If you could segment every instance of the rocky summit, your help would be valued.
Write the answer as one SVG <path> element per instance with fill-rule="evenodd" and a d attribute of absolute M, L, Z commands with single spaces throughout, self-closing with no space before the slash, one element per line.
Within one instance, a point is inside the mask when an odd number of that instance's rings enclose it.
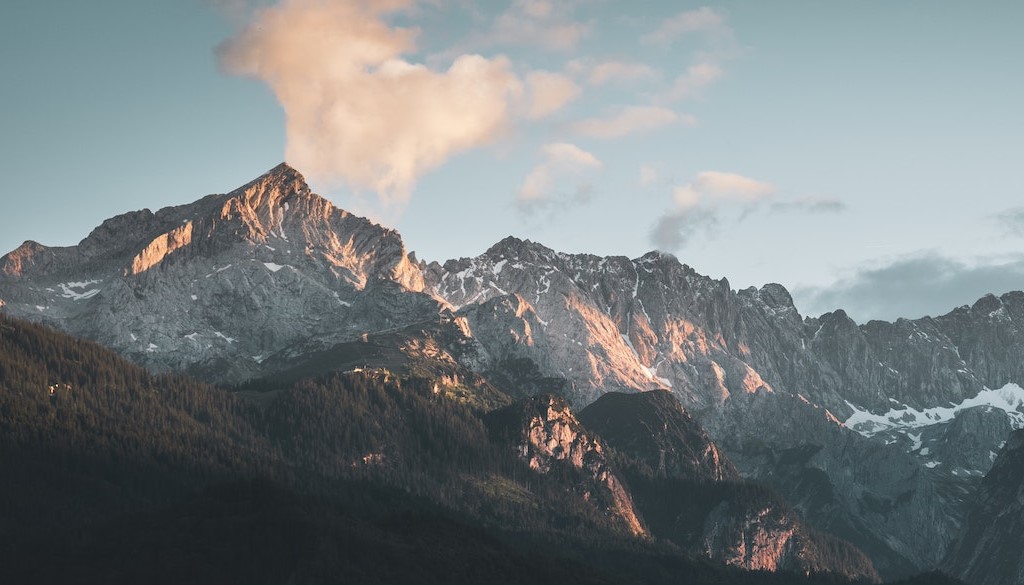
<path fill-rule="evenodd" d="M 991 467 L 1008 433 L 1024 426 L 1024 292 L 990 295 L 938 317 L 857 324 L 842 309 L 817 316 L 802 316 L 784 287 L 776 284 L 734 291 L 727 280 L 705 277 L 671 255 L 653 251 L 638 258 L 561 253 L 534 242 L 507 237 L 477 256 L 430 263 L 410 257 L 398 233 L 343 211 L 312 192 L 296 169 L 282 165 L 232 192 L 157 211 L 141 210 L 106 220 L 75 247 L 53 248 L 29 241 L 0 259 L 0 305 L 7 314 L 40 322 L 101 343 L 151 370 L 186 372 L 208 381 L 231 384 L 274 373 L 302 358 L 344 344 L 446 321 L 459 324 L 458 346 L 437 349 L 520 398 L 539 391 L 556 393 L 579 411 L 610 392 L 668 391 L 706 432 L 718 450 L 695 455 L 670 442 L 658 445 L 654 469 L 718 468 L 726 476 L 735 472 L 720 462 L 725 454 L 739 475 L 773 486 L 814 529 L 840 535 L 867 553 L 885 578 L 937 566 L 961 530 L 972 494 Z M 617 512 L 630 523 L 620 501 Z"/>
<path fill-rule="evenodd" d="M 405 325 L 437 314 L 438 303 L 424 293 L 421 272 L 409 259 L 399 234 L 346 212 L 311 192 L 299 172 L 284 164 L 228 194 L 207 196 L 189 205 L 128 213 L 106 221 L 75 247 L 51 248 L 30 241 L 0 259 L 0 295 L 10 313 L 41 321 L 104 344 L 152 369 L 187 371 L 211 380 L 233 382 L 254 376 L 268 357 L 292 345 L 312 341 L 324 347 L 362 334 Z"/>

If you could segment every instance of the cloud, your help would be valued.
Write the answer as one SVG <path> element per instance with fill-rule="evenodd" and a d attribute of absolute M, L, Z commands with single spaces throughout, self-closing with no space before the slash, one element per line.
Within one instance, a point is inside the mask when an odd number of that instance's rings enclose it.
<path fill-rule="evenodd" d="M 681 116 L 670 109 L 653 106 L 629 106 L 621 109 L 616 113 L 607 117 L 590 118 L 579 121 L 572 125 L 572 131 L 580 135 L 591 138 L 608 139 L 621 137 L 631 134 L 650 131 L 681 123 L 688 125 L 694 125 L 697 121 L 691 116 Z"/>
<path fill-rule="evenodd" d="M 725 16 L 711 7 L 702 7 L 697 9 L 681 12 L 662 21 L 656 30 L 642 37 L 642 42 L 649 44 L 669 45 L 682 35 L 689 33 L 728 32 Z"/>
<path fill-rule="evenodd" d="M 700 61 L 688 67 L 687 71 L 675 79 L 671 88 L 658 98 L 662 101 L 675 101 L 696 96 L 705 88 L 710 86 L 724 76 L 724 69 L 716 63 L 709 61 Z"/>
<path fill-rule="evenodd" d="M 418 177 L 457 153 L 495 141 L 509 127 L 511 105 L 522 96 L 522 84 L 505 58 L 459 55 L 446 70 L 436 70 L 401 58 L 415 50 L 416 30 L 389 25 L 386 17 L 413 7 L 413 0 L 336 0 L 286 0 L 257 12 L 246 28 L 218 48 L 221 65 L 230 73 L 262 80 L 273 90 L 285 112 L 287 131 L 286 159 L 316 180 L 343 183 L 377 192 L 385 203 L 404 203 Z"/>
<path fill-rule="evenodd" d="M 830 285 L 818 287 L 811 286 L 795 287 L 792 293 L 797 305 L 806 314 L 815 315 L 841 308 L 859 322 L 875 319 L 893 320 L 900 317 L 917 318 L 926 315 L 942 315 L 959 306 L 972 303 L 987 293 L 999 294 L 1024 288 L 1024 256 L 1000 262 L 984 259 L 972 264 L 933 253 L 926 253 L 894 260 L 881 266 L 864 267 Z"/>
<path fill-rule="evenodd" d="M 581 93 L 581 89 L 569 78 L 561 74 L 544 71 L 534 71 L 525 76 L 530 95 L 530 103 L 527 114 L 529 119 L 537 119 L 545 117 L 560 109 L 568 103 L 576 99 Z"/>
<path fill-rule="evenodd" d="M 777 201 L 772 203 L 769 207 L 770 212 L 803 212 L 815 214 L 828 213 L 840 213 L 845 211 L 849 208 L 845 203 L 837 199 L 809 197 L 805 197 L 786 201 Z"/>
<path fill-rule="evenodd" d="M 700 194 L 715 198 L 745 202 L 753 202 L 772 195 L 775 191 L 774 186 L 734 173 L 711 171 L 706 171 L 698 174 L 689 187 L 693 189 Z"/>
<path fill-rule="evenodd" d="M 541 0 L 514 0 L 506 11 L 497 17 L 493 29 L 479 40 L 487 44 L 540 47 L 563 51 L 571 50 L 591 29 L 587 24 L 574 21 L 572 15 L 576 2 Z"/>
<path fill-rule="evenodd" d="M 1006 210 L 994 217 L 995 220 L 1007 235 L 1016 236 L 1020 237 L 1024 236 L 1024 207 L 1014 207 Z"/>
<path fill-rule="evenodd" d="M 657 249 L 664 251 L 678 250 L 684 247 L 690 239 L 698 235 L 710 233 L 719 222 L 719 218 L 714 209 L 708 208 L 689 208 L 676 210 L 663 214 L 651 229 L 650 240 Z"/>
<path fill-rule="evenodd" d="M 734 173 L 715 171 L 705 171 L 697 174 L 690 183 L 674 187 L 672 194 L 673 207 L 658 219 L 650 234 L 652 243 L 659 249 L 665 251 L 676 250 L 685 245 L 692 235 L 718 224 L 718 208 L 725 203 L 738 204 L 745 208 L 749 208 L 772 196 L 776 190 L 772 185 Z"/>
<path fill-rule="evenodd" d="M 590 68 L 587 80 L 590 85 L 598 86 L 616 82 L 627 82 L 657 78 L 659 73 L 649 65 L 635 62 L 615 61 L 606 61 L 595 64 Z"/>
<path fill-rule="evenodd" d="M 639 175 L 639 184 L 643 187 L 649 187 L 655 185 L 658 181 L 660 177 L 660 172 L 652 165 L 648 164 L 644 164 L 640 166 Z"/>
<path fill-rule="evenodd" d="M 581 175 L 588 170 L 600 169 L 603 165 L 601 161 L 591 153 L 569 143 L 553 143 L 544 145 L 541 150 L 545 159 L 528 174 L 519 190 L 517 197 L 521 210 L 528 211 L 539 204 L 548 203 L 557 178 L 567 174 Z M 577 186 L 576 192 L 585 191 L 589 198 L 590 185 L 582 184 Z"/>

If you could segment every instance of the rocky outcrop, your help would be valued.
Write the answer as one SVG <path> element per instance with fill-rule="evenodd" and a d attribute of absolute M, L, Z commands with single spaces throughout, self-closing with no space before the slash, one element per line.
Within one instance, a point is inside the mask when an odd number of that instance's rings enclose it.
<path fill-rule="evenodd" d="M 522 400 L 510 406 L 491 413 L 487 418 L 488 425 L 496 439 L 513 447 L 534 472 L 545 474 L 556 468 L 574 470 L 581 476 L 575 487 L 581 498 L 592 502 L 607 513 L 619 519 L 629 531 L 636 535 L 644 535 L 646 531 L 636 513 L 631 496 L 608 463 L 602 442 L 583 427 L 563 399 L 550 395 L 542 395 Z"/>
<path fill-rule="evenodd" d="M 667 477 L 708 482 L 739 480 L 740 476 L 733 465 L 695 420 L 689 416 L 675 397 L 670 392 L 657 390 L 636 394 L 612 393 L 606 394 L 580 412 L 580 421 L 589 429 L 595 432 L 617 450 L 642 463 L 655 477 Z"/>
<path fill-rule="evenodd" d="M 962 529 L 943 564 L 945 570 L 960 577 L 972 585 L 1014 585 L 1024 582 L 1024 558 L 1020 553 L 1024 544 L 1024 431 L 1018 430 L 1010 435 L 991 469 L 984 479 Z"/>

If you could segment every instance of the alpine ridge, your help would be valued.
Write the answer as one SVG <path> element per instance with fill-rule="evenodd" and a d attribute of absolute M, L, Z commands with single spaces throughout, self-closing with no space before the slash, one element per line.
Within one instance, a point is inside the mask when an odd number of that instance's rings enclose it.
<path fill-rule="evenodd" d="M 939 565 L 962 526 L 971 495 L 989 469 L 1007 433 L 1024 425 L 1024 292 L 990 295 L 938 317 L 857 324 L 841 309 L 815 317 L 801 315 L 786 288 L 776 283 L 734 291 L 727 280 L 705 277 L 671 255 L 653 251 L 638 258 L 561 253 L 531 241 L 507 237 L 477 256 L 432 263 L 412 258 L 398 233 L 347 213 L 312 192 L 297 170 L 283 164 L 238 189 L 158 211 L 141 210 L 106 220 L 75 247 L 55 248 L 29 241 L 0 259 L 0 309 L 13 316 L 38 321 L 99 342 L 151 370 L 185 372 L 211 382 L 234 384 L 284 371 L 312 355 L 328 355 L 335 348 L 401 334 L 407 346 L 426 347 L 420 332 L 437 323 L 459 328 L 459 334 L 431 337 L 432 351 L 450 357 L 454 365 L 492 381 L 518 400 L 540 392 L 557 394 L 578 412 L 611 392 L 669 391 L 702 428 L 740 477 L 764 483 L 780 493 L 810 528 L 842 537 L 866 553 L 884 578 L 897 577 Z"/>

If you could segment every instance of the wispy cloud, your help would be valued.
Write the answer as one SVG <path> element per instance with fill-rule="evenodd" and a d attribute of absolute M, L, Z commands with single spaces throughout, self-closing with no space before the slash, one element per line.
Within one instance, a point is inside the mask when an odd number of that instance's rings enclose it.
<path fill-rule="evenodd" d="M 948 312 L 958 306 L 971 303 L 988 293 L 998 294 L 1024 288 L 1024 256 L 1000 261 L 985 259 L 968 262 L 930 252 L 890 260 L 884 263 L 863 267 L 827 286 L 809 286 L 795 287 L 792 293 L 797 305 L 805 314 L 816 315 L 839 308 L 843 309 L 859 322 L 875 319 L 893 320 L 899 317 L 916 318 L 928 315 L 937 316 Z"/>
<path fill-rule="evenodd" d="M 758 204 L 773 195 L 776 190 L 774 186 L 739 174 L 719 171 L 705 171 L 697 174 L 691 182 L 675 187 L 672 192 L 672 207 L 658 219 L 650 234 L 652 243 L 661 250 L 672 251 L 683 247 L 693 235 L 717 225 L 719 221 L 718 211 L 721 204 L 736 204 L 746 208 Z"/>
<path fill-rule="evenodd" d="M 684 73 L 676 77 L 670 89 L 659 96 L 659 100 L 663 102 L 669 102 L 698 96 L 702 91 L 722 78 L 725 74 L 724 70 L 719 64 L 709 60 L 702 60 L 688 67 Z"/>
<path fill-rule="evenodd" d="M 574 133 L 590 138 L 607 139 L 617 138 L 631 134 L 651 131 L 680 123 L 693 126 L 697 121 L 691 116 L 682 116 L 670 109 L 654 106 L 630 106 L 622 108 L 609 116 L 584 119 L 573 124 L 571 128 Z"/>
<path fill-rule="evenodd" d="M 1024 237 L 1024 207 L 1014 207 L 1003 211 L 993 218 L 1006 234 L 1020 237 Z"/>
<path fill-rule="evenodd" d="M 619 82 L 632 82 L 658 78 L 659 74 L 654 68 L 644 63 L 625 61 L 613 61 L 602 61 L 589 67 L 589 72 L 586 79 L 590 85 L 597 86 Z"/>
<path fill-rule="evenodd" d="M 703 234 L 709 233 L 719 224 L 719 218 L 715 210 L 708 208 L 690 208 L 673 210 L 664 214 L 657 220 L 650 233 L 650 240 L 657 249 L 664 251 L 672 251 L 682 249 L 693 237 Z"/>
<path fill-rule="evenodd" d="M 660 178 L 660 174 L 658 170 L 654 165 L 648 164 L 644 164 L 640 166 L 639 175 L 639 183 L 641 187 L 650 187 L 656 184 Z"/>
<path fill-rule="evenodd" d="M 840 200 L 831 198 L 803 197 L 786 201 L 775 201 L 769 207 L 770 212 L 802 212 L 815 214 L 828 213 L 840 213 L 846 211 L 848 207 L 845 202 Z"/>
<path fill-rule="evenodd" d="M 574 48 L 584 36 L 590 32 L 590 24 L 576 21 L 573 16 L 576 2 L 555 2 L 547 0 L 514 0 L 506 11 L 498 16 L 493 27 L 480 41 L 490 44 L 540 47 L 564 51 Z"/>
<path fill-rule="evenodd" d="M 581 93 L 581 88 L 570 78 L 561 74 L 544 71 L 537 71 L 527 74 L 526 81 L 529 89 L 530 101 L 528 108 L 527 117 L 533 119 L 543 118 L 557 111 L 570 102 L 578 98 Z"/>
<path fill-rule="evenodd" d="M 702 7 L 697 9 L 680 12 L 662 21 L 654 31 L 642 37 L 641 41 L 648 44 L 669 45 L 682 36 L 689 33 L 731 33 L 726 23 L 726 18 L 721 12 L 709 7 Z"/>
<path fill-rule="evenodd" d="M 603 164 L 595 155 L 569 143 L 551 143 L 543 146 L 541 150 L 544 159 L 528 174 L 518 192 L 517 199 L 522 209 L 528 210 L 540 204 L 548 203 L 557 178 L 564 175 L 572 175 L 581 176 L 584 172 L 601 168 Z M 577 185 L 578 193 L 582 185 Z"/>

